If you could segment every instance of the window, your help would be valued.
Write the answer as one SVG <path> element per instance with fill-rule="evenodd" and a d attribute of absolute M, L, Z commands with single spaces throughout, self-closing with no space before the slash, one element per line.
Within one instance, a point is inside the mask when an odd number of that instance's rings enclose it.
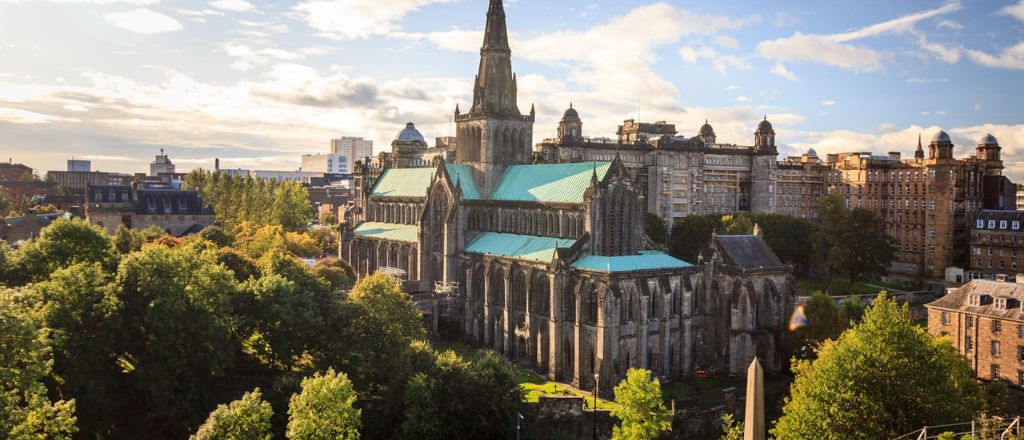
<path fill-rule="evenodd" d="M 942 311 L 941 314 L 941 321 L 942 325 L 948 325 L 949 323 L 949 313 L 946 311 Z"/>
<path fill-rule="evenodd" d="M 970 352 L 973 348 L 973 341 L 971 336 L 967 336 L 966 335 L 964 344 L 966 352 Z"/>
<path fill-rule="evenodd" d="M 1004 220 L 1002 221 L 1000 221 L 999 226 L 1000 229 L 1007 229 L 1008 222 Z"/>
<path fill-rule="evenodd" d="M 1018 325 L 1018 337 L 1020 338 L 1024 338 L 1024 324 L 1020 324 L 1022 325 Z"/>
<path fill-rule="evenodd" d="M 1024 346 L 1020 346 L 1018 347 L 1019 351 L 1018 355 L 1018 359 L 1020 362 L 1024 362 Z"/>
<path fill-rule="evenodd" d="M 1024 370 L 1018 370 L 1017 373 L 1017 381 L 1018 385 L 1024 386 Z"/>
<path fill-rule="evenodd" d="M 990 367 L 991 379 L 994 380 L 998 380 L 999 378 L 999 365 L 997 364 L 992 364 Z"/>
<path fill-rule="evenodd" d="M 985 224 L 985 221 L 983 220 L 977 220 L 976 227 L 980 229 L 980 228 L 984 228 Z"/>
<path fill-rule="evenodd" d="M 992 333 L 996 333 L 996 334 L 1000 333 L 1001 329 L 1001 321 L 997 320 L 993 320 L 991 326 L 992 324 Z"/>
<path fill-rule="evenodd" d="M 973 316 L 967 316 L 966 319 L 965 324 L 967 329 L 969 329 L 973 328 L 974 319 Z"/>
<path fill-rule="evenodd" d="M 990 350 L 991 356 L 996 357 L 1000 356 L 1000 342 L 998 341 L 991 341 L 990 346 L 991 344 Z"/>

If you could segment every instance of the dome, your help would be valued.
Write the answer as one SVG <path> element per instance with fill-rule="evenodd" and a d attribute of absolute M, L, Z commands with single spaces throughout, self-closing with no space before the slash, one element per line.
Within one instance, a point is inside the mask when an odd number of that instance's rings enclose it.
<path fill-rule="evenodd" d="M 998 141 L 997 140 L 991 133 L 987 134 L 980 140 L 979 144 L 982 145 L 998 145 Z"/>
<path fill-rule="evenodd" d="M 773 127 L 771 123 L 767 120 L 765 115 L 765 119 L 759 123 L 757 128 L 757 132 L 762 133 L 767 133 L 773 131 Z"/>
<path fill-rule="evenodd" d="M 809 148 L 806 153 L 807 156 L 810 157 L 818 157 L 816 152 L 813 148 Z"/>
<path fill-rule="evenodd" d="M 563 120 L 579 120 L 580 118 L 578 112 L 574 109 L 572 104 L 571 103 L 569 109 L 566 110 L 563 116 Z"/>
<path fill-rule="evenodd" d="M 706 120 L 705 124 L 701 126 L 699 133 L 700 137 L 714 137 L 715 135 L 713 128 Z"/>
<path fill-rule="evenodd" d="M 409 122 L 403 130 L 396 136 L 395 141 L 406 142 L 414 142 L 416 141 L 425 143 L 425 139 L 421 133 L 416 129 L 414 123 Z"/>
<path fill-rule="evenodd" d="M 941 130 L 937 133 L 936 133 L 932 139 L 932 142 L 951 142 L 951 138 L 950 137 L 945 131 Z"/>

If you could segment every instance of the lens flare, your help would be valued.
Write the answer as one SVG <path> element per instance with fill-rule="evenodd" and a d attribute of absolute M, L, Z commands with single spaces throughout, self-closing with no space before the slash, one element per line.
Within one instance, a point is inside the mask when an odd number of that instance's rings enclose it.
<path fill-rule="evenodd" d="M 809 324 L 805 313 L 803 305 L 799 305 L 793 312 L 790 318 L 788 327 L 790 331 L 794 331 Z"/>

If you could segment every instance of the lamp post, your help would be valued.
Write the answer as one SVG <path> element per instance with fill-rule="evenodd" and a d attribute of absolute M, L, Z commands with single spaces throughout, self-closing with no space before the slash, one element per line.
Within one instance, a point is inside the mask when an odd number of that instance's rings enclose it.
<path fill-rule="evenodd" d="M 599 373 L 595 372 L 594 375 L 594 389 L 593 396 L 594 400 L 593 417 L 593 440 L 597 440 L 597 420 L 598 398 L 598 391 Z"/>

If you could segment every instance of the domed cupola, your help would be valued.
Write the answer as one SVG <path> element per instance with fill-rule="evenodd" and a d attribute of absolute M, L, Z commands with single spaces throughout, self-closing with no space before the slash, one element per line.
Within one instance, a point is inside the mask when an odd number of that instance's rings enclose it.
<path fill-rule="evenodd" d="M 699 134 L 698 136 L 706 146 L 710 146 L 716 143 L 716 136 L 714 132 L 713 128 L 706 119 L 704 124 L 700 127 Z"/>
<path fill-rule="evenodd" d="M 557 136 L 560 141 L 570 143 L 583 141 L 582 130 L 582 122 L 578 113 L 571 102 L 569 107 L 564 113 L 558 127 Z"/>
<path fill-rule="evenodd" d="M 980 139 L 977 148 L 976 157 L 981 160 L 990 161 L 1001 161 L 1001 148 L 999 145 L 998 141 L 990 132 Z"/>
<path fill-rule="evenodd" d="M 408 122 L 403 130 L 396 136 L 394 140 L 400 142 L 421 142 L 426 143 L 425 139 L 421 133 L 416 129 L 414 123 Z"/>
<path fill-rule="evenodd" d="M 949 135 L 945 131 L 941 130 L 933 136 L 933 137 L 929 147 L 929 158 L 937 160 L 951 160 L 953 157 L 953 144 Z"/>
<path fill-rule="evenodd" d="M 950 137 L 945 131 L 941 130 L 935 134 L 932 139 L 932 142 L 951 142 L 951 138 Z"/>
<path fill-rule="evenodd" d="M 755 141 L 754 145 L 756 154 L 777 154 L 775 142 L 775 132 L 771 123 L 767 120 L 767 116 L 765 115 L 764 119 L 759 123 L 755 132 Z"/>

